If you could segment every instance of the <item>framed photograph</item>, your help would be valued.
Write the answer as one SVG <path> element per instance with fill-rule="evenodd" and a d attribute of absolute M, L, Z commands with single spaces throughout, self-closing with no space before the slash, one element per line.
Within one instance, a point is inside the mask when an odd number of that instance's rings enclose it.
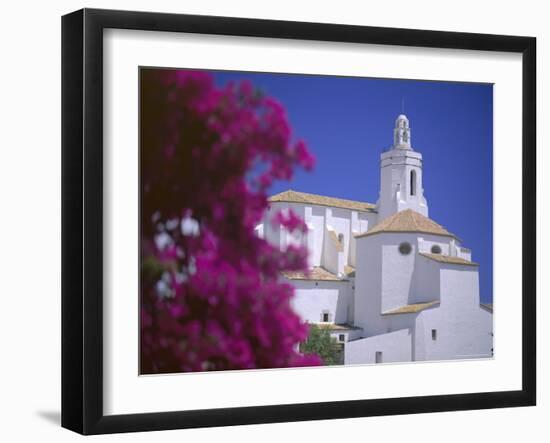
<path fill-rule="evenodd" d="M 523 406 L 536 404 L 536 89 L 536 38 L 234 18 L 84 9 L 62 17 L 62 223 L 62 426 L 83 434 L 93 434 Z"/>

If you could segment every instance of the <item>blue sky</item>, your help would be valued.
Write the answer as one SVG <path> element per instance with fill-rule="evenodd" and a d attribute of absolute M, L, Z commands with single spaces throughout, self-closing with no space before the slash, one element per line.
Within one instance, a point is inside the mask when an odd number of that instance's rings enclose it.
<path fill-rule="evenodd" d="M 375 203 L 378 197 L 379 185 L 379 156 L 392 145 L 393 128 L 396 117 L 401 113 L 403 100 L 405 113 L 410 120 L 412 147 L 424 155 L 423 184 L 430 217 L 463 240 L 463 245 L 472 249 L 474 261 L 480 263 L 480 294 L 483 302 L 492 302 L 492 254 L 493 118 L 493 85 L 481 84 L 298 75 L 233 72 L 215 72 L 215 84 L 222 85 L 231 80 L 248 79 L 265 93 L 278 99 L 286 108 L 295 139 L 304 139 L 318 161 L 312 173 L 298 172 L 291 183 L 283 182 L 274 185 L 273 194 L 288 189 Z"/>

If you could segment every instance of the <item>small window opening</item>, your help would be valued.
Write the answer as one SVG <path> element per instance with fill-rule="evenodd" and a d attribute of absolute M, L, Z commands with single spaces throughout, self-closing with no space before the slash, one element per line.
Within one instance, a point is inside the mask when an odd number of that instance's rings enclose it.
<path fill-rule="evenodd" d="M 322 312 L 322 321 L 325 322 L 329 322 L 329 314 L 328 312 L 324 312 L 323 314 Z"/>
<path fill-rule="evenodd" d="M 345 334 L 339 334 L 339 340 L 340 342 L 344 342 L 345 340 Z"/>
<path fill-rule="evenodd" d="M 432 329 L 431 332 L 432 340 L 435 341 L 437 340 L 437 331 L 436 329 Z"/>
<path fill-rule="evenodd" d="M 412 170 L 410 174 L 410 195 L 412 196 L 416 195 L 416 171 L 414 170 Z"/>
<path fill-rule="evenodd" d="M 342 245 L 344 242 L 344 234 L 340 233 L 339 235 L 338 233 L 338 240 Z"/>
<path fill-rule="evenodd" d="M 431 248 L 431 253 L 436 254 L 441 254 L 442 252 L 442 250 L 440 246 L 438 245 L 433 245 Z"/>
<path fill-rule="evenodd" d="M 376 351 L 375 356 L 375 363 L 381 363 L 383 362 L 382 357 L 382 352 L 380 351 Z"/>
<path fill-rule="evenodd" d="M 400 244 L 398 248 L 399 252 L 403 255 L 407 255 L 411 253 L 412 248 L 411 244 L 407 242 L 404 242 Z"/>

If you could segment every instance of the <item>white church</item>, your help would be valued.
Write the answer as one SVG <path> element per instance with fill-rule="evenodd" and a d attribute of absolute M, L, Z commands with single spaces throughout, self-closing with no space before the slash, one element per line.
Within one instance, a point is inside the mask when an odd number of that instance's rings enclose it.
<path fill-rule="evenodd" d="M 289 272 L 280 277 L 295 286 L 294 309 L 307 322 L 328 329 L 340 347 L 342 364 L 357 364 L 433 360 L 485 358 L 493 356 L 493 320 L 492 305 L 481 304 L 479 294 L 479 267 L 471 258 L 471 251 L 461 245 L 460 239 L 430 218 L 422 182 L 422 154 L 412 149 L 409 122 L 405 115 L 399 115 L 395 124 L 392 147 L 381 154 L 379 199 L 376 204 L 316 195 L 289 190 L 273 196 L 263 222 L 257 228 L 257 234 L 284 250 L 290 243 L 306 246 L 309 251 L 309 273 Z M 271 223 L 273 213 L 291 209 L 302 218 L 308 227 L 307 233 L 292 233 Z"/>

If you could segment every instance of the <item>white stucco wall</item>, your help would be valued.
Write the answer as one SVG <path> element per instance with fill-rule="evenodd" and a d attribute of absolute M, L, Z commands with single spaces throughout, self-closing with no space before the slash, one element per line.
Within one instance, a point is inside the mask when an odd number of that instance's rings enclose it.
<path fill-rule="evenodd" d="M 412 284 L 413 284 L 411 296 L 409 300 L 409 304 L 421 303 L 434 301 L 440 299 L 440 290 L 441 286 L 440 279 L 440 263 L 419 255 L 415 259 L 415 267 Z"/>
<path fill-rule="evenodd" d="M 381 308 L 383 312 L 397 308 L 408 304 L 413 295 L 412 293 L 413 285 L 412 285 L 415 268 L 415 258 L 418 250 L 416 240 L 416 235 L 408 233 L 384 233 L 378 235 L 381 239 L 383 243 L 381 245 L 382 253 L 381 291 L 382 301 Z M 410 243 L 412 250 L 408 255 L 401 254 L 398 249 L 401 243 Z"/>
<path fill-rule="evenodd" d="M 330 225 L 326 225 L 324 232 L 324 244 L 321 265 L 323 267 L 330 272 L 338 276 L 344 275 L 343 273 L 345 262 L 345 258 L 342 245 L 337 239 L 338 235 L 337 231 Z"/>
<path fill-rule="evenodd" d="M 282 208 L 282 206 L 273 204 L 267 210 L 264 215 L 262 226 L 263 235 L 266 241 L 273 245 L 280 247 L 281 245 L 281 241 L 280 237 L 281 235 L 281 231 L 279 227 L 272 225 L 271 220 L 276 212 Z"/>
<path fill-rule="evenodd" d="M 416 249 L 416 235 L 408 233 L 382 233 L 357 239 L 357 269 L 355 281 L 355 323 L 364 330 L 365 335 L 375 335 L 388 332 L 388 329 L 393 330 L 399 327 L 399 320 L 381 315 L 381 313 L 409 304 L 417 297 L 414 292 L 415 287 L 414 282 L 416 278 L 415 271 Z M 407 255 L 402 255 L 397 248 L 403 242 L 410 242 L 412 251 Z M 396 323 L 394 326 L 390 322 Z"/>
<path fill-rule="evenodd" d="M 432 253 L 431 248 L 436 245 L 440 247 L 443 255 L 450 255 L 450 237 L 437 236 L 422 234 L 418 239 L 419 252 L 428 253 Z"/>
<path fill-rule="evenodd" d="M 358 215 L 358 219 L 359 225 L 358 234 L 360 234 L 368 231 L 368 229 L 376 224 L 378 219 L 378 214 L 375 212 L 359 212 Z"/>
<path fill-rule="evenodd" d="M 472 261 L 472 255 L 471 250 L 465 247 L 460 247 L 460 246 L 456 248 L 457 250 L 457 256 L 466 260 L 471 261 Z"/>
<path fill-rule="evenodd" d="M 305 206 L 305 212 L 306 216 L 305 220 L 308 226 L 312 227 L 312 249 L 310 253 L 312 257 L 312 266 L 321 266 L 322 258 L 322 253 L 324 246 L 325 215 L 325 210 L 321 207 L 317 207 Z"/>
<path fill-rule="evenodd" d="M 381 333 L 383 325 L 379 314 L 381 311 L 381 299 L 380 295 L 381 291 L 382 251 L 379 236 L 374 235 L 357 239 L 356 271 L 354 299 L 355 311 L 355 324 L 363 329 L 364 334 L 367 336 Z"/>
<path fill-rule="evenodd" d="M 388 333 L 403 329 L 409 328 L 413 328 L 415 324 L 415 320 L 416 314 L 394 314 L 392 315 L 386 315 L 382 316 L 384 323 L 385 328 L 384 332 Z"/>
<path fill-rule="evenodd" d="M 356 247 L 353 235 L 365 232 L 376 223 L 377 217 L 376 212 L 368 212 L 297 203 L 272 202 L 261 224 L 257 227 L 256 232 L 272 244 L 282 249 L 286 248 L 290 244 L 301 244 L 308 247 L 309 253 L 308 265 L 311 267 L 318 266 L 326 267 L 328 262 L 331 271 L 336 273 L 346 265 L 355 266 Z M 272 226 L 271 220 L 276 212 L 290 209 L 291 208 L 296 214 L 303 218 L 308 228 L 307 234 L 301 235 L 291 235 L 287 231 L 276 226 Z M 342 234 L 344 240 L 342 257 L 333 257 L 332 247 L 327 245 L 327 229 L 333 229 L 336 235 Z"/>
<path fill-rule="evenodd" d="M 291 280 L 290 282 L 295 288 L 295 295 L 292 301 L 293 308 L 300 316 L 305 321 L 316 323 L 322 321 L 322 316 L 323 312 L 329 312 L 329 322 L 340 323 L 347 323 L 351 322 L 353 313 L 352 298 L 352 294 L 349 282 L 333 282 L 319 281 L 319 282 L 300 280 Z"/>
<path fill-rule="evenodd" d="M 479 276 L 477 267 L 450 265 L 443 265 L 441 272 L 441 301 L 440 314 L 446 320 L 453 318 L 449 323 L 451 329 L 452 339 L 449 348 L 455 352 L 455 358 L 463 358 L 485 356 L 490 355 L 486 339 L 492 331 L 492 316 L 488 316 L 486 312 L 479 306 Z"/>
<path fill-rule="evenodd" d="M 343 240 L 344 257 L 348 258 L 349 254 L 350 235 L 352 222 L 352 211 L 338 208 L 334 208 L 332 211 L 332 219 L 330 225 L 334 228 L 337 237 L 342 233 L 344 242 Z"/>
<path fill-rule="evenodd" d="M 412 336 L 411 359 L 420 360 L 487 357 L 491 355 L 492 341 L 492 314 L 479 307 L 479 279 L 477 267 L 441 263 L 417 254 L 419 244 L 426 248 L 438 243 L 444 251 L 450 251 L 451 240 L 447 237 L 427 236 L 417 239 L 416 234 L 396 233 L 383 233 L 357 239 L 357 270 L 355 282 L 355 323 L 363 328 L 365 337 L 393 334 L 394 331 L 410 328 Z M 440 304 L 416 314 L 380 315 L 382 313 L 405 305 L 440 300 Z M 412 251 L 407 255 L 401 255 L 398 250 L 399 244 L 405 241 L 411 243 Z M 434 341 L 432 337 L 432 329 L 436 331 Z"/>
<path fill-rule="evenodd" d="M 354 236 L 367 232 L 370 227 L 375 226 L 378 218 L 378 214 L 374 212 L 369 213 L 352 211 L 352 216 L 351 231 L 349 237 L 349 252 L 347 256 L 347 264 L 356 268 L 357 263 L 356 259 L 357 255 L 357 240 Z"/>
<path fill-rule="evenodd" d="M 417 315 L 415 333 L 415 360 L 423 360 L 490 357 L 493 345 L 492 334 L 493 329 L 492 320 L 492 314 L 479 306 L 479 280 L 477 267 L 457 265 L 440 264 L 440 292 L 441 302 L 438 308 L 424 311 Z M 432 340 L 432 330 L 436 330 L 436 340 Z"/>
<path fill-rule="evenodd" d="M 387 362 L 394 362 L 411 361 L 412 357 L 411 345 L 412 341 L 411 329 L 402 329 L 402 330 L 352 341 L 345 344 L 345 364 L 364 364 L 375 363 L 376 356 L 376 352 L 382 352 L 382 363 Z"/>
<path fill-rule="evenodd" d="M 422 155 L 418 152 L 410 150 L 398 149 L 392 149 L 381 154 L 380 185 L 380 194 L 378 202 L 379 222 L 395 213 L 410 208 L 428 217 L 428 206 L 423 194 L 422 175 Z M 415 185 L 416 191 L 414 195 L 411 194 L 410 175 L 413 169 L 416 175 Z"/>
<path fill-rule="evenodd" d="M 378 313 L 388 311 L 412 303 L 433 300 L 437 291 L 433 288 L 429 291 L 419 288 L 415 282 L 428 280 L 428 276 L 423 275 L 424 270 L 416 267 L 418 246 L 417 241 L 417 235 L 413 233 L 381 233 L 357 239 L 357 248 L 356 301 L 359 311 L 367 311 L 367 306 L 363 307 L 364 302 L 375 307 L 374 299 L 378 299 L 379 308 Z M 404 255 L 399 252 L 399 245 L 405 242 L 411 244 L 411 251 L 408 255 Z M 430 241 L 444 243 L 444 237 L 438 238 L 434 236 Z M 373 333 L 379 331 L 374 329 Z"/>
<path fill-rule="evenodd" d="M 442 236 L 429 236 L 419 237 L 413 233 L 382 233 L 357 239 L 358 244 L 357 253 L 357 267 L 356 284 L 358 291 L 356 296 L 359 306 L 362 306 L 362 299 L 369 294 L 379 294 L 380 302 L 380 312 L 385 312 L 409 304 L 438 300 L 440 291 L 439 272 L 439 267 L 436 262 L 418 255 L 419 248 L 429 251 L 434 244 L 439 244 L 445 253 L 449 251 L 450 238 Z M 399 245 L 407 241 L 412 247 L 410 254 L 404 255 L 399 252 Z"/>

